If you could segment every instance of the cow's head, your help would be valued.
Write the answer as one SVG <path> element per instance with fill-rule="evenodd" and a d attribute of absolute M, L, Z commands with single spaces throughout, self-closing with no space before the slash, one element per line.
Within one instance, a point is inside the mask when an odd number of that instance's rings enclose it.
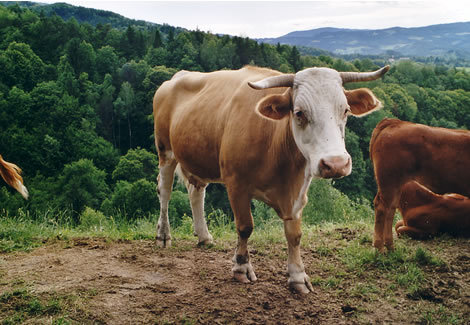
<path fill-rule="evenodd" d="M 343 84 L 350 82 L 368 81 L 378 79 L 389 70 L 389 65 L 376 71 L 367 73 L 341 72 L 326 68 L 309 68 L 293 74 L 285 74 L 267 78 L 257 82 L 249 82 L 250 86 L 255 89 L 264 89 L 278 87 L 288 87 L 283 95 L 270 95 L 262 99 L 257 106 L 257 112 L 266 118 L 279 119 L 290 116 L 293 136 L 298 147 L 308 162 L 310 176 L 326 178 L 336 178 L 346 176 L 351 173 L 351 158 L 345 148 L 345 127 L 348 115 L 363 116 L 381 107 L 381 103 L 370 90 L 363 88 L 349 91 L 343 89 Z"/>

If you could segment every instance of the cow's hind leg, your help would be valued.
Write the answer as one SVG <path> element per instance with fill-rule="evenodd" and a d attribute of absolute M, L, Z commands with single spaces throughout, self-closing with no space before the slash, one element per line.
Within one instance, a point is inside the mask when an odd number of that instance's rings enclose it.
<path fill-rule="evenodd" d="M 245 190 L 236 188 L 227 184 L 227 189 L 229 198 L 235 219 L 238 236 L 238 242 L 235 254 L 233 260 L 234 265 L 232 269 L 233 278 L 243 283 L 248 283 L 252 281 L 256 281 L 257 279 L 250 261 L 247 243 L 253 229 L 254 224 L 250 205 L 251 199 Z"/>
<path fill-rule="evenodd" d="M 296 218 L 284 221 L 285 234 L 288 242 L 288 269 L 289 277 L 288 282 L 290 287 L 294 290 L 301 293 L 307 293 L 314 290 L 313 289 L 309 278 L 305 272 L 304 265 L 301 258 L 300 253 L 301 226 L 301 218 Z"/>
<path fill-rule="evenodd" d="M 195 232 L 198 237 L 198 245 L 209 245 L 213 243 L 213 239 L 211 235 L 208 230 L 207 225 L 204 214 L 204 204 L 205 192 L 207 184 L 196 186 L 191 184 L 187 184 L 187 187 L 190 199 L 191 207 L 193 216 L 194 228 Z"/>
<path fill-rule="evenodd" d="M 415 239 L 423 239 L 430 238 L 431 234 L 422 230 L 417 228 L 404 225 L 397 228 L 396 229 L 397 235 L 401 236 L 402 235 L 407 235 L 412 238 Z"/>
<path fill-rule="evenodd" d="M 160 171 L 158 177 L 158 193 L 160 201 L 160 214 L 157 226 L 157 234 L 156 238 L 158 246 L 164 247 L 171 246 L 170 223 L 169 225 L 168 207 L 173 185 L 175 169 L 177 164 L 174 159 L 162 159 L 160 156 Z"/>

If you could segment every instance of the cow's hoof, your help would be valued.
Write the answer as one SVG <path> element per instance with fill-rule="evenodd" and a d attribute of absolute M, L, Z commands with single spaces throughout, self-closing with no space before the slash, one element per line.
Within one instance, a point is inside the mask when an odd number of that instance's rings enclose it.
<path fill-rule="evenodd" d="M 232 269 L 233 278 L 242 283 L 248 283 L 257 281 L 257 279 L 252 266 L 250 262 L 243 264 L 235 264 L 233 268 Z"/>
<path fill-rule="evenodd" d="M 298 293 L 303 294 L 307 294 L 311 292 L 309 291 L 313 291 L 313 289 L 310 283 L 309 284 L 299 283 L 294 283 L 290 284 L 290 289 L 295 292 Z M 310 289 L 309 287 L 310 284 Z"/>
<path fill-rule="evenodd" d="M 390 252 L 394 251 L 395 247 L 394 249 L 394 244 L 393 242 L 389 242 L 387 243 L 386 241 L 385 246 L 386 247 L 388 252 Z"/>
<path fill-rule="evenodd" d="M 312 291 L 313 291 L 313 289 L 312 285 L 308 276 L 303 271 L 302 279 L 295 281 L 291 280 L 293 279 L 289 279 L 289 286 L 292 291 L 302 294 L 307 294 Z M 298 278 L 298 276 L 295 277 Z"/>
<path fill-rule="evenodd" d="M 212 246 L 214 241 L 213 242 L 213 238 L 209 233 L 209 236 L 205 239 L 199 239 L 198 246 Z"/>
<path fill-rule="evenodd" d="M 163 237 L 158 236 L 156 239 L 156 243 L 158 247 L 164 248 L 171 247 L 171 237 L 167 236 L 161 236 Z"/>
<path fill-rule="evenodd" d="M 385 252 L 385 250 L 383 242 L 380 242 L 374 241 L 373 246 L 376 250 L 379 253 L 384 254 Z"/>

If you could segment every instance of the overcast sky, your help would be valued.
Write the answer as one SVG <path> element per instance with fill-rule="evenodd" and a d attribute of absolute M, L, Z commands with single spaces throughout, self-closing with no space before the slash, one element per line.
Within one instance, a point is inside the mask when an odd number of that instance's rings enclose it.
<path fill-rule="evenodd" d="M 107 10 L 120 14 L 125 17 L 186 28 L 192 30 L 198 29 L 202 31 L 255 38 L 278 37 L 297 30 L 306 30 L 323 27 L 333 27 L 363 29 L 381 29 L 398 26 L 403 27 L 418 27 L 446 23 L 470 21 L 470 1 L 466 0 L 426 1 L 348 1 L 344 0 L 322 1 L 81 1 L 72 1 L 66 1 L 70 4 L 86 7 Z M 59 1 L 39 0 L 38 2 L 54 3 Z"/>

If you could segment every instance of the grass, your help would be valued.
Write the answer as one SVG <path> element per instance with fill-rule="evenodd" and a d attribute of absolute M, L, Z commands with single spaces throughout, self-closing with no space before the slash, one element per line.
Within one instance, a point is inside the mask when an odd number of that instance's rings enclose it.
<path fill-rule="evenodd" d="M 441 301 L 431 301 L 430 284 L 436 271 L 448 268 L 445 253 L 449 246 L 456 242 L 452 239 L 437 241 L 432 251 L 421 243 L 407 239 L 398 240 L 394 251 L 387 254 L 379 254 L 372 248 L 373 212 L 368 202 L 353 202 L 321 180 L 312 186 L 309 194 L 310 202 L 304 211 L 303 235 L 301 240 L 302 254 L 313 256 L 315 263 L 306 264 L 306 269 L 315 288 L 332 294 L 349 305 L 359 304 L 352 317 L 359 323 L 368 323 L 366 314 L 374 311 L 374 304 L 394 306 L 404 299 L 412 304 L 414 318 L 421 324 L 464 324 L 460 312 L 447 306 Z M 0 253 L 6 254 L 17 251 L 30 251 L 52 240 L 68 240 L 85 237 L 103 237 L 111 241 L 120 239 L 135 240 L 154 240 L 157 216 L 150 216 L 128 221 L 124 216 L 106 217 L 101 212 L 87 208 L 80 216 L 78 224 L 73 223 L 66 213 L 55 215 L 50 211 L 35 219 L 20 210 L 15 216 L 0 216 Z M 20 281 L 9 286 L 14 288 L 0 295 L 0 315 L 3 319 L 2 324 L 19 324 L 33 319 L 37 322 L 47 319 L 51 324 L 71 324 L 70 311 L 83 309 L 86 315 L 86 301 L 93 293 L 72 293 L 68 296 L 53 294 L 39 295 L 28 289 L 28 285 Z M 288 260 L 283 224 L 274 211 L 262 203 L 255 201 L 253 210 L 255 230 L 250 238 L 250 247 L 262 257 Z M 214 210 L 207 215 L 209 229 L 216 241 L 210 249 L 221 251 L 232 250 L 236 244 L 237 236 L 233 221 L 220 210 Z M 195 242 L 191 217 L 184 215 L 178 222 L 178 227 L 171 229 L 174 241 L 190 239 Z M 170 249 L 181 250 L 195 249 L 189 240 Z M 179 323 L 192 324 L 193 320 L 180 316 Z M 199 274 L 201 280 L 208 276 L 203 268 Z M 323 194 L 328 200 L 315 198 Z M 0 274 L 0 290 L 2 287 L 2 274 Z"/>
<path fill-rule="evenodd" d="M 0 312 L 5 316 L 1 324 L 18 324 L 30 319 L 40 319 L 45 318 L 52 319 L 54 324 L 66 324 L 66 316 L 62 315 L 66 309 L 68 304 L 74 299 L 64 296 L 54 295 L 45 298 L 34 294 L 24 287 L 22 287 L 3 293 L 0 297 Z"/>

